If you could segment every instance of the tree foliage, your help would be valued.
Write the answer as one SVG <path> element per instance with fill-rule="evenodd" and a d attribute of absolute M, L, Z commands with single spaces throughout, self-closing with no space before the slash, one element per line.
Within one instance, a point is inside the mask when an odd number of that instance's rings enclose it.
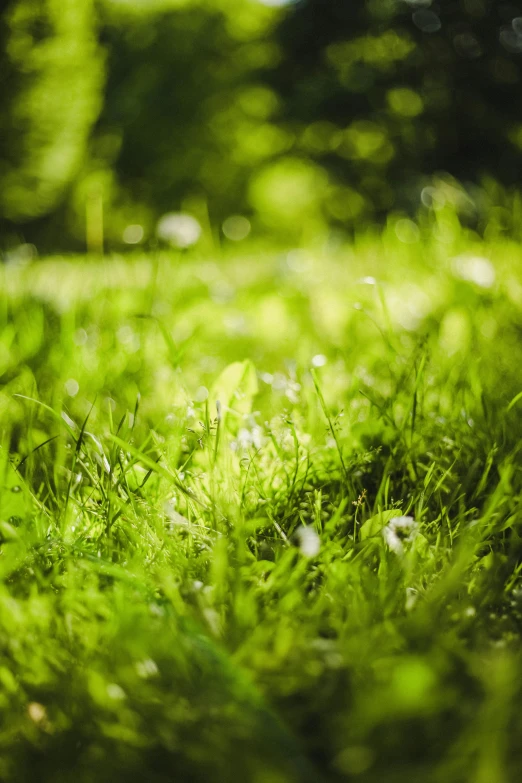
<path fill-rule="evenodd" d="M 328 168 L 339 182 L 356 188 L 359 198 L 346 194 L 347 209 L 342 210 L 342 199 L 333 207 L 342 219 L 367 209 L 385 212 L 394 206 L 409 207 L 430 175 L 443 170 L 462 180 L 477 184 L 487 175 L 509 186 L 519 181 L 522 109 L 517 97 L 520 89 L 522 42 L 522 3 L 516 2 L 508 4 L 479 0 L 433 3 L 428 0 L 393 0 L 346 3 L 341 0 L 305 0 L 282 23 L 276 34 L 285 56 L 270 78 L 281 94 L 285 122 L 295 131 L 302 154 L 315 158 Z"/>
<path fill-rule="evenodd" d="M 4 143 L 0 161 L 0 208 L 2 216 L 15 221 L 35 219 L 55 209 L 67 186 L 77 174 L 81 165 L 87 140 L 100 108 L 104 69 L 104 55 L 97 41 L 93 0 L 46 0 L 36 3 L 31 0 L 18 0 L 8 3 L 0 19 L 2 93 L 3 97 L 0 120 Z"/>
<path fill-rule="evenodd" d="M 503 189 L 517 187 L 522 145 L 522 110 L 519 100 L 522 48 L 522 0 L 499 4 L 490 0 L 362 0 L 358 2 L 306 0 L 275 6 L 255 0 L 122 0 L 11 0 L 1 14 L 2 74 L 6 98 L 0 112 L 0 123 L 6 143 L 0 164 L 0 216 L 30 241 L 62 247 L 84 244 L 86 206 L 93 195 L 102 202 L 105 238 L 117 247 L 129 223 L 142 226 L 144 240 L 154 236 L 156 223 L 163 213 L 182 209 L 216 225 L 232 214 L 246 214 L 266 230 L 297 236 L 304 226 L 332 223 L 344 229 L 381 219 L 392 211 L 414 214 L 420 205 L 429 206 L 432 178 L 445 171 L 465 184 L 468 216 L 480 228 L 481 209 L 503 200 Z M 498 225 L 510 226 L 504 213 Z"/>

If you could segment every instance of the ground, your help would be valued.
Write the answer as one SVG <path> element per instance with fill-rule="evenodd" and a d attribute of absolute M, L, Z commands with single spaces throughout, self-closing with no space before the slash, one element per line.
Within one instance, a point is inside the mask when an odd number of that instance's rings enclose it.
<path fill-rule="evenodd" d="M 522 765 L 520 700 L 522 685 L 521 474 L 519 457 L 522 407 L 522 266 L 519 246 L 499 239 L 486 243 L 455 231 L 409 244 L 386 232 L 344 248 L 324 245 L 302 249 L 178 255 L 157 253 L 101 259 L 48 259 L 27 264 L 13 262 L 0 269 L 0 530 L 0 779 L 12 781 L 198 781 L 273 783 L 316 781 L 502 783 L 517 780 Z"/>

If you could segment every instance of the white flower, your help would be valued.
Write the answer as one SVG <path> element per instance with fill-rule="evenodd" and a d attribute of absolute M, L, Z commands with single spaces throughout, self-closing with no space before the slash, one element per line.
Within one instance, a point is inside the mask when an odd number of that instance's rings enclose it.
<path fill-rule="evenodd" d="M 237 451 L 246 450 L 252 447 L 259 450 L 263 445 L 264 439 L 262 428 L 255 424 L 249 428 L 245 427 L 240 428 L 235 439 L 231 444 L 232 451 Z"/>
<path fill-rule="evenodd" d="M 313 528 L 304 526 L 301 526 L 296 530 L 295 535 L 299 543 L 299 547 L 301 552 L 305 557 L 312 558 L 316 556 L 319 553 L 321 544 L 319 536 Z"/>
<path fill-rule="evenodd" d="M 401 556 L 404 551 L 404 542 L 411 542 L 417 528 L 417 525 L 412 516 L 399 516 L 391 519 L 389 523 L 382 530 L 383 537 L 390 550 Z"/>

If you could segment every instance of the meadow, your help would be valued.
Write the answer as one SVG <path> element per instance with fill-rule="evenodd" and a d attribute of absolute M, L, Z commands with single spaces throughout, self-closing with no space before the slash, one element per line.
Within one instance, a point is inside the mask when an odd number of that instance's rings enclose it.
<path fill-rule="evenodd" d="M 124 257 L 17 259 L 0 267 L 0 779 L 62 783 L 166 781 L 281 783 L 360 781 L 364 783 L 508 783 L 517 779 L 522 763 L 521 559 L 522 269 L 520 245 L 500 237 L 479 241 L 442 216 L 436 233 L 419 239 L 408 225 L 359 238 L 349 247 L 325 242 L 288 250 L 247 246 L 241 251 L 142 252 Z"/>

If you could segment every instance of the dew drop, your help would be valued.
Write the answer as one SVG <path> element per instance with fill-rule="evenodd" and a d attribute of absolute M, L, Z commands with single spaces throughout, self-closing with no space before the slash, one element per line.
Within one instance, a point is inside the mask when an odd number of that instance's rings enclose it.
<path fill-rule="evenodd" d="M 18 485 L 16 485 L 12 487 L 11 490 L 13 493 L 19 493 L 22 491 L 20 486 Z"/>

